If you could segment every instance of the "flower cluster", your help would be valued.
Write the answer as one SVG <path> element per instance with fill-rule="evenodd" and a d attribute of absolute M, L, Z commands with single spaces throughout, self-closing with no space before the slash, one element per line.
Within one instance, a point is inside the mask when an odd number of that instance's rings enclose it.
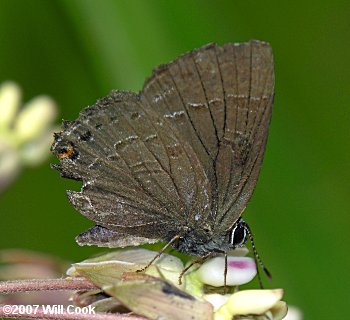
<path fill-rule="evenodd" d="M 271 319 L 276 320 L 283 319 L 287 313 L 287 304 L 281 300 L 283 293 L 283 289 L 263 290 L 238 290 L 238 286 L 250 281 L 256 276 L 256 266 L 253 259 L 243 256 L 249 251 L 244 248 L 237 249 L 228 257 L 226 281 L 230 294 L 223 294 L 224 278 L 224 257 L 216 257 L 199 266 L 193 267 L 185 274 L 180 285 L 179 276 L 184 268 L 182 261 L 176 257 L 164 254 L 153 264 L 147 268 L 145 273 L 135 272 L 146 266 L 155 256 L 156 252 L 138 248 L 133 249 L 114 251 L 105 255 L 74 264 L 67 272 L 70 277 L 84 277 L 99 287 L 102 291 L 80 292 L 74 295 L 73 301 L 80 306 L 91 304 L 100 312 L 113 311 L 118 311 L 121 307 L 150 319 L 156 319 L 160 317 L 168 319 L 228 320 L 235 319 Z"/>
<path fill-rule="evenodd" d="M 53 140 L 52 135 L 55 130 L 52 125 L 57 113 L 57 109 L 53 100 L 47 96 L 39 96 L 34 98 L 20 109 L 21 97 L 21 91 L 18 85 L 12 82 L 5 82 L 0 87 L 0 192 L 16 177 L 22 167 L 26 165 L 37 165 L 46 159 L 49 154 L 49 148 Z"/>

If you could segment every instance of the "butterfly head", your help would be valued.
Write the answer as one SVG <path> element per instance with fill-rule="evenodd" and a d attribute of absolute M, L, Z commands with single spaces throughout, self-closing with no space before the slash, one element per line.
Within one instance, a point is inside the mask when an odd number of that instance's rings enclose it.
<path fill-rule="evenodd" d="M 202 226 L 198 226 L 194 228 L 187 229 L 185 235 L 180 237 L 176 247 L 177 250 L 184 253 L 197 256 L 202 256 L 207 254 L 210 252 L 215 253 L 222 253 L 226 252 L 231 249 L 244 246 L 248 238 L 249 228 L 247 224 L 240 218 L 234 225 L 232 229 L 227 233 L 223 235 L 214 235 L 212 230 L 209 228 L 205 228 Z"/>

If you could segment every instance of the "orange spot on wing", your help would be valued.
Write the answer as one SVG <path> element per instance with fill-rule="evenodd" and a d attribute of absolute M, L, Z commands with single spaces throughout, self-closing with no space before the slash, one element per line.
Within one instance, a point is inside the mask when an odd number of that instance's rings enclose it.
<path fill-rule="evenodd" d="M 58 154 L 58 157 L 59 159 L 70 158 L 73 156 L 74 152 L 73 146 L 69 145 L 65 151 Z"/>

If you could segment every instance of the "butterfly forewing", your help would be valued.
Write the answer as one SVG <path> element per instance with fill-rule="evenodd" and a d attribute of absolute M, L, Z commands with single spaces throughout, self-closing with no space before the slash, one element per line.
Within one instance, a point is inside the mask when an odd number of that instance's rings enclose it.
<path fill-rule="evenodd" d="M 268 127 L 271 115 L 274 83 L 273 74 L 273 64 L 271 48 L 266 42 L 254 41 L 236 44 L 231 43 L 223 46 L 208 45 L 183 55 L 168 64 L 156 69 L 152 77 L 147 80 L 141 95 L 155 110 L 170 122 L 172 126 L 177 128 L 183 140 L 189 142 L 200 160 L 210 182 L 212 191 L 211 215 L 216 217 L 211 221 L 216 230 L 227 230 L 237 221 L 250 198 L 256 184 L 268 132 Z M 203 220 L 210 217 L 202 216 Z"/>
<path fill-rule="evenodd" d="M 229 230 L 242 213 L 254 190 L 258 177 L 267 139 L 269 124 L 271 118 L 274 84 L 273 64 L 271 48 L 268 44 L 254 41 L 249 43 L 237 45 L 227 45 L 220 49 L 219 61 L 223 61 L 222 69 L 226 106 L 226 116 L 224 136 L 220 144 L 219 156 L 216 162 L 216 170 L 218 179 L 219 199 L 219 204 L 216 223 L 217 228 Z M 231 73 L 224 66 L 230 59 Z"/>

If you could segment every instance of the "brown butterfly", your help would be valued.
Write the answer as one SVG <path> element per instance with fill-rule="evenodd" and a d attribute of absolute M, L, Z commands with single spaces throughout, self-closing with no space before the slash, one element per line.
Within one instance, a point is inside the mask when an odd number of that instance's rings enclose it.
<path fill-rule="evenodd" d="M 244 43 L 229 43 L 222 46 L 211 44 L 184 54 L 167 64 L 156 68 L 139 93 L 116 91 L 83 110 L 76 121 L 64 121 L 64 130 L 56 135 L 52 150 L 60 161 L 60 165 L 53 165 L 63 177 L 83 181 L 81 192 L 67 191 L 70 202 L 83 215 L 95 222 L 95 226 L 79 235 L 76 240 L 81 245 L 92 245 L 112 247 L 132 246 L 163 241 L 180 251 L 194 256 L 205 257 L 216 252 L 226 253 L 230 249 L 245 244 L 247 235 L 251 236 L 248 225 L 240 218 L 255 188 L 264 153 L 272 110 L 274 90 L 274 73 L 272 52 L 269 43 L 254 40 Z"/>

